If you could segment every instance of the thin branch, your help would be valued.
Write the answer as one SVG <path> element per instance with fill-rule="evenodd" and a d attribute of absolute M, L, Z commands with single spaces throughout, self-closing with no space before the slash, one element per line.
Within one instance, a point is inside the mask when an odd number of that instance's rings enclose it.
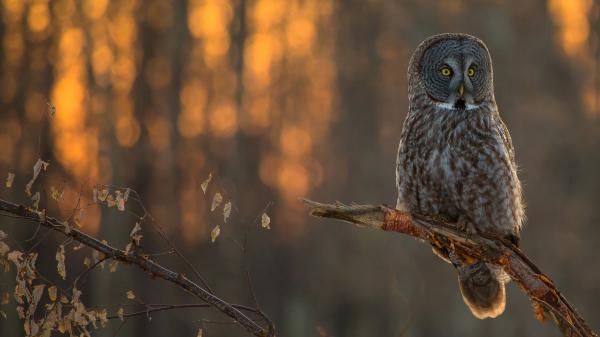
<path fill-rule="evenodd" d="M 264 315 L 260 315 L 267 323 L 267 327 L 263 327 L 230 304 L 209 292 L 180 273 L 170 270 L 137 251 L 133 251 L 128 254 L 74 228 L 66 228 L 65 225 L 56 219 L 48 216 L 41 218 L 38 213 L 22 205 L 16 204 L 0 199 L 0 212 L 14 215 L 51 229 L 74 240 L 82 243 L 102 253 L 106 256 L 126 264 L 132 264 L 147 272 L 154 278 L 160 278 L 170 282 L 212 306 L 234 320 L 249 332 L 255 336 L 264 337 L 275 337 L 275 331 L 272 323 L 269 318 Z M 259 310 L 256 313 L 260 314 Z"/>
<path fill-rule="evenodd" d="M 404 212 L 384 206 L 364 205 L 324 204 L 305 199 L 301 199 L 309 208 L 312 216 L 337 219 L 380 230 L 402 233 L 424 241 L 444 251 L 453 252 L 462 258 L 473 258 L 500 266 L 529 298 L 534 303 L 540 303 L 544 311 L 542 316 L 551 317 L 565 336 L 598 337 L 597 333 L 590 328 L 555 286 L 550 278 L 541 272 L 520 249 L 507 240 L 489 234 L 469 235 L 460 231 L 452 224 L 420 215 Z"/>

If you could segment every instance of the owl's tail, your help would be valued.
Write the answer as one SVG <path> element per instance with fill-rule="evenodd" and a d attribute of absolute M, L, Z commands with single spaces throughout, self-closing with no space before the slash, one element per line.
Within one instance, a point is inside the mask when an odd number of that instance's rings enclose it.
<path fill-rule="evenodd" d="M 474 316 L 480 319 L 489 318 L 494 318 L 502 314 L 505 308 L 506 299 L 505 288 L 505 283 L 501 275 L 502 271 L 495 266 L 491 266 L 483 262 L 476 262 L 471 265 L 458 267 L 459 283 L 461 291 L 464 301 L 470 309 Z"/>

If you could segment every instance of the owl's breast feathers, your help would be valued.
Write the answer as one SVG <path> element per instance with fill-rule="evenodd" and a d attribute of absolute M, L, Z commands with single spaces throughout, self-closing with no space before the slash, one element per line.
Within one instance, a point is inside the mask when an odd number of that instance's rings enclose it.
<path fill-rule="evenodd" d="M 485 111 L 441 111 L 430 108 L 409 115 L 405 121 L 397 157 L 397 181 L 399 196 L 398 205 L 414 212 L 426 215 L 436 215 L 441 214 L 454 218 L 462 217 L 468 220 L 481 232 L 489 232 L 504 235 L 518 235 L 524 216 L 521 194 L 521 187 L 517 174 L 512 144 L 507 130 L 494 105 L 484 107 Z"/>

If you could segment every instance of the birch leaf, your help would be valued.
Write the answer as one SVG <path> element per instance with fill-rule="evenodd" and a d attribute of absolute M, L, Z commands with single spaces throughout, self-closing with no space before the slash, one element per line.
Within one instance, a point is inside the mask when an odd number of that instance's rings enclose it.
<path fill-rule="evenodd" d="M 40 200 L 40 193 L 38 190 L 31 198 L 31 199 L 33 202 L 32 208 L 37 209 L 38 209 Z"/>
<path fill-rule="evenodd" d="M 201 185 L 202 190 L 205 195 L 206 193 L 206 191 L 210 182 L 212 179 L 212 172 L 211 174 L 210 172 L 208 177 Z"/>
<path fill-rule="evenodd" d="M 218 191 L 214 196 L 212 201 L 211 208 L 211 212 L 215 210 L 215 209 L 219 207 L 223 199 L 222 196 Z"/>
<path fill-rule="evenodd" d="M 31 189 L 37 178 L 42 169 L 45 171 L 47 168 L 49 164 L 49 162 L 42 161 L 41 159 L 38 159 L 33 168 L 33 176 L 31 180 L 27 183 L 25 190 L 28 196 L 31 196 Z"/>
<path fill-rule="evenodd" d="M 230 201 L 228 201 L 224 206 L 223 211 L 223 215 L 224 223 L 227 223 L 228 218 L 229 218 L 231 213 L 232 205 Z"/>
<path fill-rule="evenodd" d="M 58 273 L 62 278 L 64 281 L 66 278 L 65 255 L 64 245 L 60 245 L 58 250 L 57 251 L 56 255 L 57 265 L 57 271 Z"/>
<path fill-rule="evenodd" d="M 136 246 L 139 246 L 142 238 L 143 237 L 141 233 L 141 227 L 140 223 L 136 222 L 136 223 L 130 234 L 130 238 L 131 238 L 134 243 L 135 241 Z"/>
<path fill-rule="evenodd" d="M 211 242 L 213 242 L 214 243 L 219 235 L 220 235 L 220 226 L 218 225 L 216 225 L 211 232 Z"/>
<path fill-rule="evenodd" d="M 265 213 L 263 213 L 261 219 L 261 226 L 266 229 L 270 229 L 270 217 Z"/>
<path fill-rule="evenodd" d="M 127 299 L 131 300 L 135 299 L 135 295 L 133 291 L 131 290 L 129 290 L 129 292 L 128 290 L 126 294 L 127 298 Z"/>
<path fill-rule="evenodd" d="M 49 299 L 53 302 L 56 301 L 57 297 L 57 288 L 56 286 L 52 286 L 47 289 Z"/>
<path fill-rule="evenodd" d="M 9 172 L 7 177 L 5 185 L 7 188 L 11 188 L 12 187 L 15 175 L 14 173 L 10 172 Z"/>

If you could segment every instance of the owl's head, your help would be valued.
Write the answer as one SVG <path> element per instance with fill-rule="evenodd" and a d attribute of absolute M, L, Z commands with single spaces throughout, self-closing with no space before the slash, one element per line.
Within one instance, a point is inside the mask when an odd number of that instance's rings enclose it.
<path fill-rule="evenodd" d="M 476 108 L 480 103 L 494 100 L 493 91 L 493 76 L 491 58 L 488 49 L 482 41 L 475 37 L 465 34 L 448 33 L 433 36 L 422 42 L 413 55 L 409 69 L 409 81 L 411 85 L 419 84 L 433 102 L 443 107 L 451 109 L 469 109 Z"/>

